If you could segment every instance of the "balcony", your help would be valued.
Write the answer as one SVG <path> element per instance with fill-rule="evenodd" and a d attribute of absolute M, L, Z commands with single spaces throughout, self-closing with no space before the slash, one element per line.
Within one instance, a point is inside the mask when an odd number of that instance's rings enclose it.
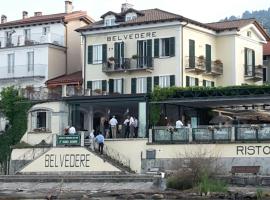
<path fill-rule="evenodd" d="M 188 72 L 192 72 L 197 74 L 201 74 L 203 73 L 207 75 L 217 76 L 223 74 L 223 65 L 221 61 L 220 60 L 210 61 L 204 60 L 206 59 L 202 56 L 198 57 L 187 57 L 186 61 L 186 65 L 185 68 Z"/>
<path fill-rule="evenodd" d="M 103 62 L 102 71 L 106 73 L 121 72 L 144 71 L 142 70 L 151 72 L 153 69 L 153 58 L 151 57 L 140 57 L 136 58 L 131 58 L 113 59 L 108 59 L 108 61 L 104 63 Z"/>
<path fill-rule="evenodd" d="M 48 43 L 57 45 L 62 46 L 64 46 L 64 36 L 56 34 L 50 33 L 46 35 L 44 35 L 41 33 L 34 33 L 36 34 L 31 34 L 29 38 L 28 38 L 23 35 L 15 35 L 15 34 L 9 37 L 1 37 L 0 40 L 0 48 L 9 48 L 23 46 L 30 46 L 40 44 L 46 44 Z"/>
<path fill-rule="evenodd" d="M 42 78 L 46 77 L 46 71 L 47 65 L 41 64 L 34 64 L 32 65 L 23 65 L 5 66 L 0 66 L 0 72 L 1 70 L 0 76 L 0 80 L 3 79 L 7 80 L 10 79 L 16 79 L 32 77 L 37 77 Z"/>
<path fill-rule="evenodd" d="M 218 76 L 223 74 L 223 64 L 220 60 L 216 60 L 214 61 L 206 61 L 206 72 L 205 72 L 207 75 Z"/>
<path fill-rule="evenodd" d="M 263 66 L 261 65 L 254 66 L 250 65 L 243 66 L 245 67 L 245 72 L 244 77 L 245 75 L 245 80 L 254 81 L 254 82 L 261 81 L 263 78 Z"/>

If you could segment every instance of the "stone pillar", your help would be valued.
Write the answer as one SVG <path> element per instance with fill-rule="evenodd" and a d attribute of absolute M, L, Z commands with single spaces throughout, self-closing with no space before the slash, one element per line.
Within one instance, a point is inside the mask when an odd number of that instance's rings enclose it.
<path fill-rule="evenodd" d="M 236 130 L 236 129 L 233 125 L 231 128 L 231 142 L 235 142 L 235 141 L 236 136 L 235 138 L 236 134 L 235 136 Z"/>
<path fill-rule="evenodd" d="M 52 138 L 53 140 L 53 147 L 57 147 L 56 146 L 57 135 L 55 134 L 54 133 Z"/>
<path fill-rule="evenodd" d="M 188 128 L 188 138 L 190 140 L 188 140 L 190 144 L 193 140 L 192 132 L 192 128 Z"/>
<path fill-rule="evenodd" d="M 67 92 L 67 86 L 66 85 L 62 85 L 62 97 L 66 97 L 67 95 L 66 90 Z"/>
<path fill-rule="evenodd" d="M 149 129 L 149 136 L 148 141 L 149 143 L 153 143 L 153 140 L 152 129 Z"/>
<path fill-rule="evenodd" d="M 84 145 L 84 132 L 82 131 L 80 135 L 81 143 L 82 148 Z"/>
<path fill-rule="evenodd" d="M 93 108 L 94 107 L 90 106 L 88 112 L 88 130 L 90 133 L 93 129 L 93 121 L 94 115 Z"/>

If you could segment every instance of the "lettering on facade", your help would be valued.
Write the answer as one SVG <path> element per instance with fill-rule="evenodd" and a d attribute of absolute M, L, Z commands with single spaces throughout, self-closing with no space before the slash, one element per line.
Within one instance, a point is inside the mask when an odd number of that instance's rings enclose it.
<path fill-rule="evenodd" d="M 107 36 L 107 42 L 114 41 L 119 41 L 130 40 L 137 39 L 135 40 L 142 39 L 149 39 L 157 37 L 157 36 L 156 32 L 144 32 L 140 33 L 136 33 L 126 34 L 119 35 Z"/>
<path fill-rule="evenodd" d="M 63 154 L 65 155 L 46 154 L 45 157 L 45 167 L 54 168 L 63 168 L 68 167 L 73 168 L 90 167 L 90 154 Z"/>
<path fill-rule="evenodd" d="M 270 155 L 270 146 L 254 145 L 247 146 L 243 145 L 239 145 L 237 146 L 236 147 L 236 154 L 240 156 L 250 156 L 255 155 L 259 156 L 260 154 L 260 156 L 265 155 Z"/>

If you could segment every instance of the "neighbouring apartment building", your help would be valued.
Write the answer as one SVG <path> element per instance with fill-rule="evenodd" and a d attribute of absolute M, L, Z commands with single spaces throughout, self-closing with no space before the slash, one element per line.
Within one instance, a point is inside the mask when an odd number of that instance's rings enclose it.
<path fill-rule="evenodd" d="M 124 3 L 120 12 L 109 11 L 101 16 L 101 20 L 76 30 L 82 34 L 84 43 L 84 59 L 83 74 L 85 93 L 85 97 L 76 97 L 67 99 L 74 107 L 74 112 L 73 123 L 78 124 L 77 119 L 82 117 L 79 127 L 89 130 L 100 127 L 100 118 L 108 118 L 115 114 L 121 122 L 126 115 L 134 115 L 139 118 L 141 134 L 145 134 L 145 129 L 147 125 L 148 113 L 146 99 L 144 94 L 152 91 L 155 86 L 163 87 L 178 86 L 182 87 L 195 86 L 204 86 L 208 87 L 249 84 L 262 84 L 263 72 L 263 46 L 270 37 L 255 19 L 247 19 L 204 24 L 160 9 L 136 10 L 130 4 Z"/>
<path fill-rule="evenodd" d="M 65 1 L 65 12 L 56 14 L 47 15 L 43 15 L 42 12 L 35 12 L 33 16 L 29 16 L 26 11 L 22 11 L 22 19 L 14 21 L 8 21 L 5 15 L 1 15 L 0 34 L 0 57 L 1 61 L 0 66 L 1 73 L 0 78 L 0 89 L 13 85 L 19 88 L 32 88 L 37 91 L 39 87 L 44 87 L 47 80 L 64 75 L 70 74 L 81 71 L 81 38 L 79 33 L 74 30 L 91 23 L 92 19 L 87 16 L 86 12 L 82 11 L 72 11 L 72 1 Z"/>

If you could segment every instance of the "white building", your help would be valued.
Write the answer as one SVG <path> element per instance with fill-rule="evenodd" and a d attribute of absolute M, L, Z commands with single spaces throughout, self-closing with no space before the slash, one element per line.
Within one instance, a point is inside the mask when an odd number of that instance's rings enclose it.
<path fill-rule="evenodd" d="M 38 87 L 45 86 L 45 82 L 50 79 L 66 74 L 74 73 L 81 70 L 81 59 L 80 34 L 73 30 L 91 23 L 92 19 L 87 16 L 86 12 L 82 11 L 72 11 L 72 1 L 65 1 L 65 12 L 56 14 L 47 15 L 43 15 L 42 12 L 35 12 L 33 16 L 29 16 L 26 11 L 22 11 L 22 19 L 14 21 L 7 21 L 7 17 L 4 15 L 1 16 L 0 32 L 0 57 L 1 61 L 0 66 L 0 90 L 5 87 L 13 85 L 17 87 L 25 88 L 29 86 L 36 88 Z"/>

